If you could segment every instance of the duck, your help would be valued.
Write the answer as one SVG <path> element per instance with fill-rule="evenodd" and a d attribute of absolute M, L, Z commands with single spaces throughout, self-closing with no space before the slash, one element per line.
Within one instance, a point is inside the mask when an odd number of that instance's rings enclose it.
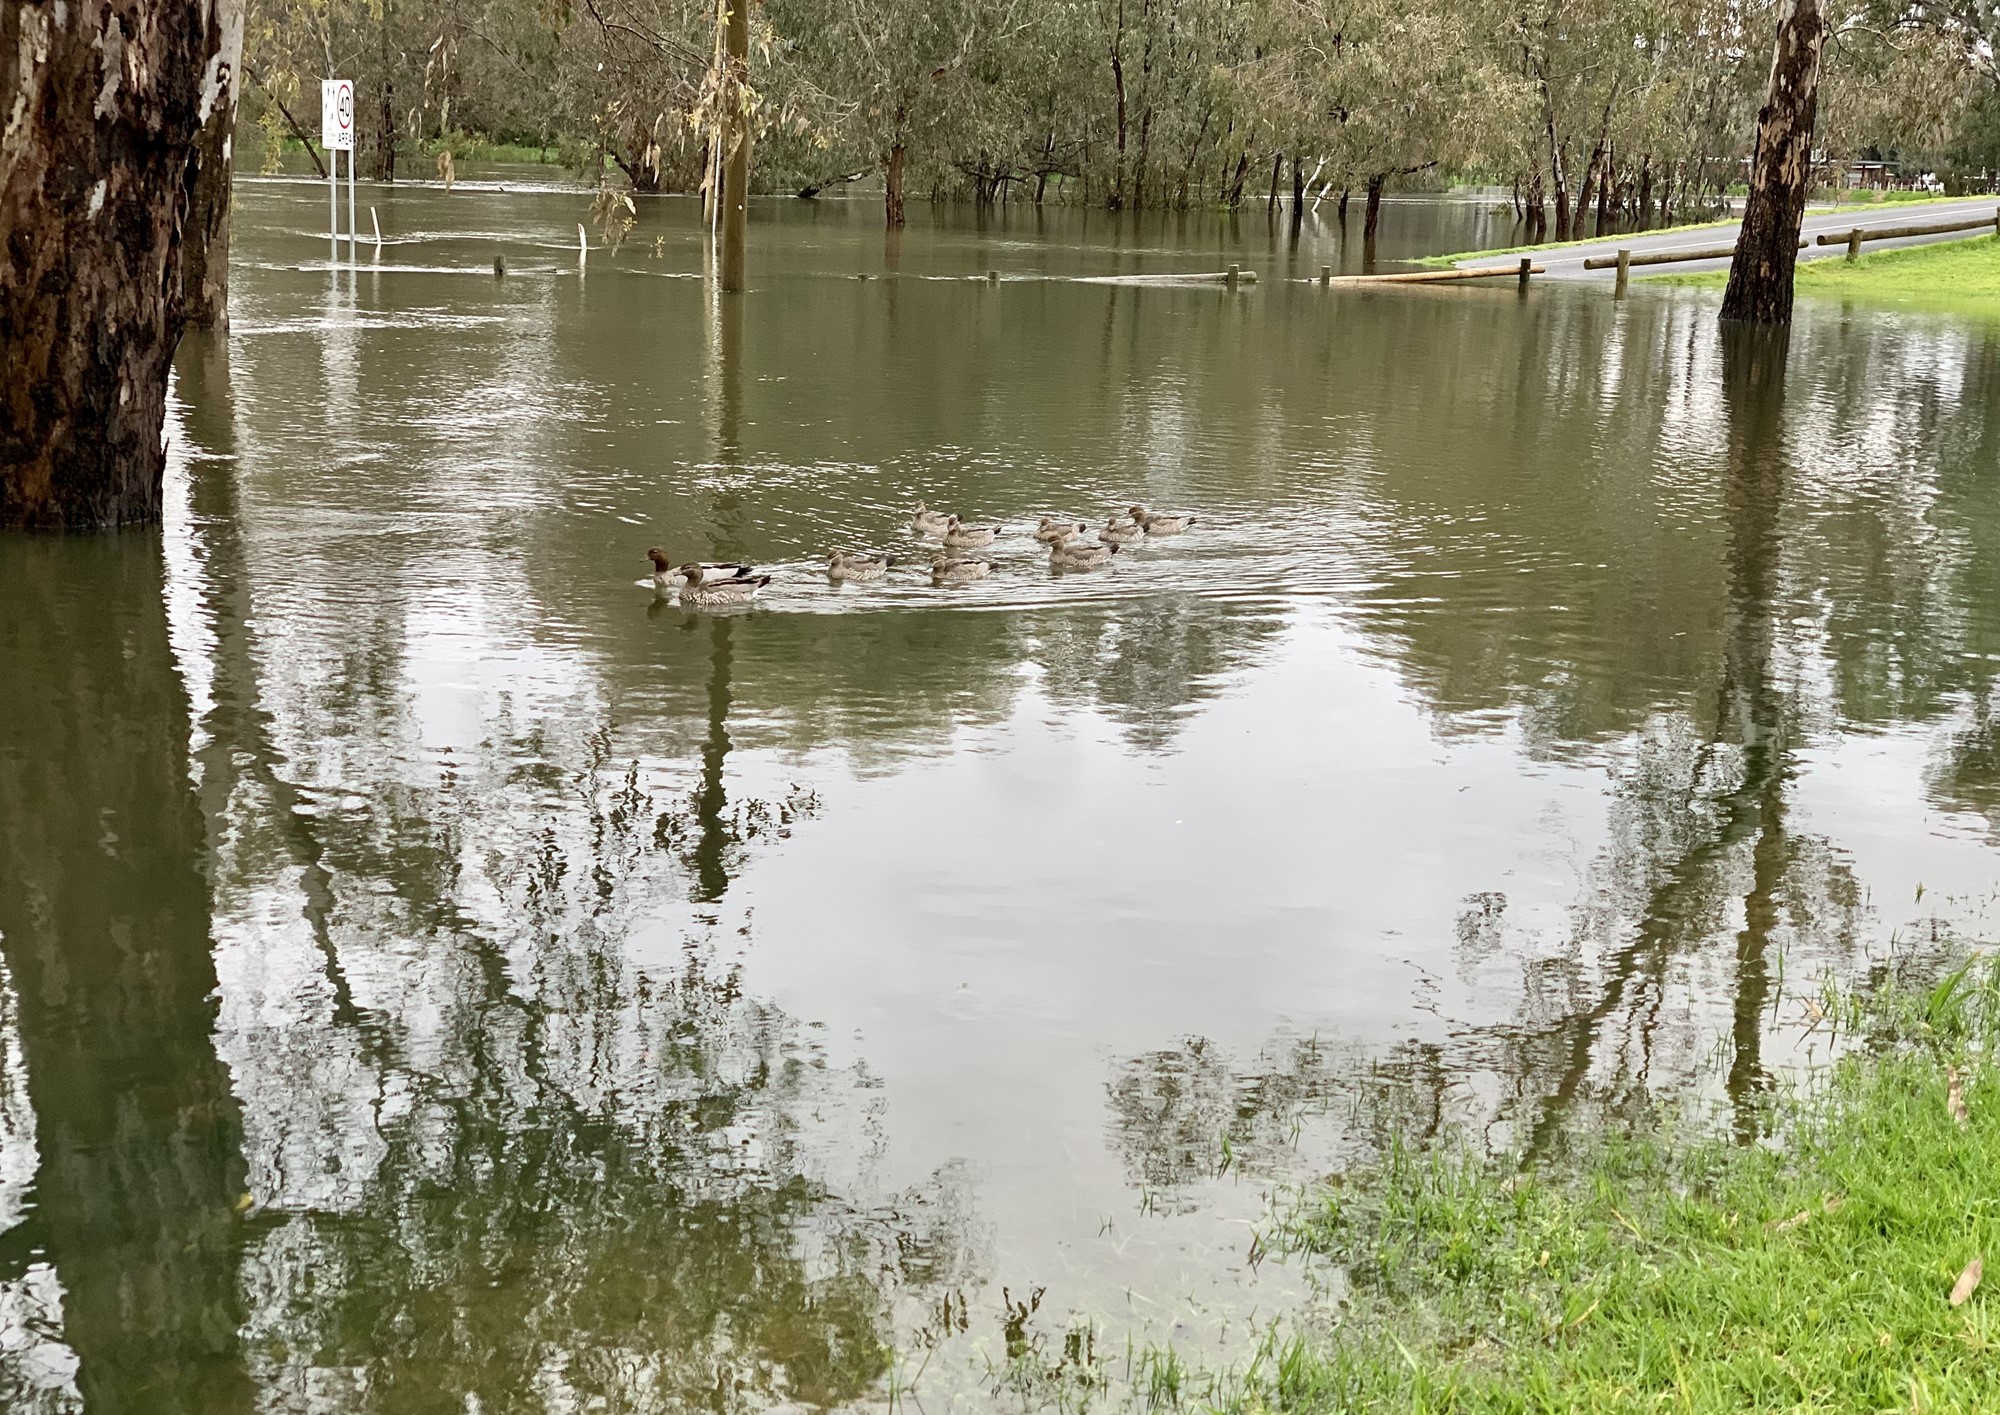
<path fill-rule="evenodd" d="M 1195 524 L 1197 517 L 1187 514 L 1172 514 L 1153 512 L 1141 505 L 1133 505 L 1128 509 L 1132 522 L 1142 527 L 1148 535 L 1178 534 L 1187 530 Z"/>
<path fill-rule="evenodd" d="M 955 515 L 950 518 L 943 537 L 945 546 L 949 549 L 977 548 L 990 545 L 1002 533 L 1002 527 L 966 527 Z"/>
<path fill-rule="evenodd" d="M 675 590 L 681 588 L 685 565 L 676 568 L 662 549 L 655 547 L 647 550 L 647 557 L 654 567 L 654 585 L 661 590 Z M 701 563 L 698 568 L 702 569 L 704 582 L 733 580 L 747 578 L 756 572 L 749 564 L 731 563 Z"/>
<path fill-rule="evenodd" d="M 1034 533 L 1034 538 L 1039 542 L 1051 545 L 1057 545 L 1072 536 L 1087 533 L 1087 524 L 1080 522 L 1057 521 L 1044 515 Z"/>
<path fill-rule="evenodd" d="M 888 569 L 898 563 L 897 557 L 885 555 L 877 556 L 855 555 L 832 550 L 828 555 L 827 568 L 828 579 L 836 581 L 872 581 L 882 578 Z"/>
<path fill-rule="evenodd" d="M 935 587 L 968 583 L 983 578 L 991 572 L 991 562 L 972 559 L 939 557 L 932 563 L 932 582 Z"/>
<path fill-rule="evenodd" d="M 1050 563 L 1053 569 L 1090 569 L 1106 566 L 1121 547 L 1114 544 L 1090 544 L 1066 539 L 1051 546 Z"/>
<path fill-rule="evenodd" d="M 921 501 L 912 516 L 911 523 L 913 532 L 920 537 L 933 538 L 942 538 L 955 518 L 947 512 L 929 510 Z"/>
<path fill-rule="evenodd" d="M 749 603 L 759 590 L 771 582 L 771 575 L 746 575 L 734 578 L 710 580 L 704 578 L 705 566 L 689 562 L 680 568 L 682 582 L 679 593 L 682 606 L 723 606 Z"/>
<path fill-rule="evenodd" d="M 1120 521 L 1113 516 L 1098 534 L 1098 540 L 1108 545 L 1121 546 L 1139 541 L 1148 534 L 1144 524 L 1132 521 Z"/>

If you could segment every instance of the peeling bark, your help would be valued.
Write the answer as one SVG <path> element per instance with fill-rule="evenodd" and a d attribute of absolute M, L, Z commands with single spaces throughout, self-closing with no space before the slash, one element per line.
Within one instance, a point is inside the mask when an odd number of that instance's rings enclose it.
<path fill-rule="evenodd" d="M 185 226 L 184 285 L 187 324 L 195 328 L 227 328 L 228 259 L 234 124 L 238 108 L 245 17 L 243 0 L 217 0 L 215 10 L 222 27 L 222 45 L 204 73 L 202 100 L 204 121 L 196 146 L 190 178 L 190 204 Z"/>
<path fill-rule="evenodd" d="M 1828 27 L 1818 0 L 1787 0 L 1779 21 L 1766 100 L 1759 114 L 1749 193 L 1721 312 L 1722 319 L 1771 324 L 1790 323 L 1798 237 L 1808 194 L 1820 64 Z"/>
<path fill-rule="evenodd" d="M 193 148 L 204 121 L 203 78 L 223 47 L 223 24 L 209 0 L 8 0 L 0 9 L 0 353 L 0 526 L 99 527 L 158 519 L 165 459 L 161 438 L 169 364 L 183 324 L 182 236 L 190 199 Z"/>

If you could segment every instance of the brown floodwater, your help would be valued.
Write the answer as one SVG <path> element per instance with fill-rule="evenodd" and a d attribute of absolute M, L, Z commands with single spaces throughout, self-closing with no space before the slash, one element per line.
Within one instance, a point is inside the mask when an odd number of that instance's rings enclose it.
<path fill-rule="evenodd" d="M 181 352 L 163 532 L 0 539 L 0 1406 L 23 1412 L 583 1412 L 918 1404 L 927 1412 L 1119 1402 L 1152 1346 L 1227 1364 L 1316 1295 L 1313 1273 L 1263 1255 L 1253 1236 L 1274 1203 L 1383 1141 L 1461 1124 L 1483 1143 L 1529 1150 L 1669 1100 L 1743 1127 L 1771 1075 L 1822 1054 L 1802 1002 L 1823 981 L 1991 931 L 2000 797 L 2000 326 L 1807 304 L 1785 347 L 1720 337 L 1711 293 L 1651 288 L 1320 289 L 1309 277 L 1368 259 L 1325 206 L 1293 234 L 1264 218 L 921 210 L 895 238 L 868 201 L 759 204 L 748 293 L 722 300 L 706 282 L 696 205 L 650 200 L 620 250 L 577 255 L 589 195 L 512 173 L 492 182 L 363 192 L 359 269 L 329 268 L 324 187 L 250 180 L 237 193 L 232 331 Z M 1043 514 L 1102 520 L 1137 501 L 1198 520 L 1091 573 L 1054 574 L 1026 530 Z M 1511 222 L 1479 201 L 1391 202 L 1375 262 L 1507 241 Z M 753 561 L 775 578 L 748 610 L 686 611 L 646 581 L 650 545 L 681 559 Z M 1004 528 L 987 579 L 938 591 L 908 521 L 919 502 Z M 829 548 L 905 556 L 880 584 L 828 585 Z M 1130 283 L 1237 263 L 1256 284 Z"/>

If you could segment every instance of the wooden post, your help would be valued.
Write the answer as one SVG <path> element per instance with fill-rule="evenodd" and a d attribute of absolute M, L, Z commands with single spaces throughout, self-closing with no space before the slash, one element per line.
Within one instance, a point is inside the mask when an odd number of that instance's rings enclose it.
<path fill-rule="evenodd" d="M 749 0 L 719 0 L 728 7 L 725 40 L 727 76 L 721 137 L 724 144 L 722 232 L 720 286 L 723 291 L 743 291 L 745 282 L 745 229 L 750 161 L 751 133 L 741 106 L 747 86 L 749 36 L 748 17 Z"/>
<path fill-rule="evenodd" d="M 1995 230 L 1996 238 L 2000 238 L 2000 208 L 1996 208 L 1995 221 Z"/>
<path fill-rule="evenodd" d="M 1520 261 L 1518 277 L 1519 287 L 1522 291 L 1527 291 L 1532 270 L 1532 258 L 1523 256 Z"/>
<path fill-rule="evenodd" d="M 1227 267 L 1226 282 L 1230 287 L 1234 287 L 1238 284 L 1240 276 L 1240 266 L 1232 264 Z"/>
<path fill-rule="evenodd" d="M 1322 265 L 1320 269 L 1320 281 L 1323 286 L 1330 284 L 1332 269 L 1331 265 Z"/>
<path fill-rule="evenodd" d="M 990 269 L 987 274 L 988 282 L 998 282 L 1000 276 L 997 269 Z"/>
<path fill-rule="evenodd" d="M 1857 261 L 1861 254 L 1863 239 L 1863 230 L 1858 227 L 1850 231 L 1847 241 L 1847 249 L 1846 260 L 1851 263 Z"/>
<path fill-rule="evenodd" d="M 1631 255 L 1630 248 L 1620 248 L 1617 252 L 1617 258 L 1614 297 L 1623 299 L 1627 293 Z"/>

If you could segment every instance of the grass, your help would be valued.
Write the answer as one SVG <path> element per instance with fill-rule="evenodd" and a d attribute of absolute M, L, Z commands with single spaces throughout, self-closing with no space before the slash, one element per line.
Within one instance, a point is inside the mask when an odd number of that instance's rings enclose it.
<path fill-rule="evenodd" d="M 2000 967 L 1977 956 L 1930 989 L 1892 990 L 1868 1003 L 1827 997 L 1821 1024 L 1852 1046 L 1844 1058 L 1765 1098 L 1766 1141 L 1744 1145 L 1659 1122 L 1635 1137 L 1591 1139 L 1562 1163 L 1527 1169 L 1450 1147 L 1394 1151 L 1374 1169 L 1316 1193 L 1270 1235 L 1279 1246 L 1342 1264 L 1352 1285 L 1336 1327 L 1271 1337 L 1249 1368 L 1200 1382 L 1172 1381 L 1171 1397 L 1227 1412 L 1489 1412 L 1990 1411 L 2000 1407 L 2000 1291 L 1989 1285 L 1955 1306 L 1950 1297 L 1974 1258 L 2000 1259 Z"/>
<path fill-rule="evenodd" d="M 2000 240 L 1976 235 L 1968 239 L 1866 253 L 1851 264 L 1840 255 L 1798 264 L 1794 290 L 1799 296 L 1832 297 L 1911 308 L 2000 316 Z M 1656 282 L 1701 288 L 1722 288 L 1726 283 L 1727 271 L 1649 277 Z"/>

